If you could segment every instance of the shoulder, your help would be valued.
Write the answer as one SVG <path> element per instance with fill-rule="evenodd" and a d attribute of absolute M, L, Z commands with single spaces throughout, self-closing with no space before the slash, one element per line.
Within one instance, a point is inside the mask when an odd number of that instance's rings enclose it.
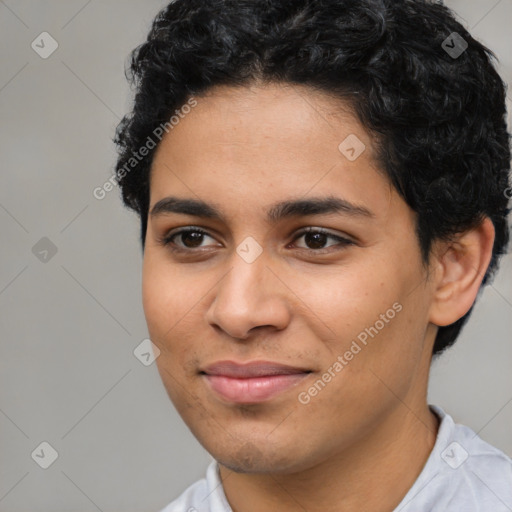
<path fill-rule="evenodd" d="M 442 459 L 450 469 L 455 470 L 461 468 L 466 470 L 477 469 L 485 470 L 487 474 L 493 477 L 503 477 L 503 479 L 509 479 L 508 483 L 512 485 L 512 459 L 500 450 L 482 439 L 470 428 L 461 424 L 455 423 L 452 418 L 438 407 L 433 408 L 440 416 L 444 414 L 443 422 L 445 425 L 445 435 L 439 435 L 440 446 L 435 448 L 441 449 L 440 454 Z"/>
<path fill-rule="evenodd" d="M 218 466 L 216 461 L 212 461 L 209 465 L 206 471 L 206 477 L 190 485 L 182 494 L 159 512 L 232 512 L 225 497 L 218 471 Z"/>
<path fill-rule="evenodd" d="M 206 493 L 206 479 L 203 478 L 188 487 L 182 494 L 159 512 L 195 512 L 198 505 Z"/>
<path fill-rule="evenodd" d="M 448 466 L 452 473 L 460 471 L 460 477 L 472 482 L 475 488 L 487 488 L 489 492 L 494 492 L 497 496 L 506 499 L 507 506 L 512 507 L 512 459 L 500 450 L 482 439 L 469 427 L 459 424 L 453 423 L 453 436 L 446 448 L 441 452 L 441 456 Z"/>
<path fill-rule="evenodd" d="M 436 512 L 456 511 L 475 512 L 510 512 L 512 508 L 512 459 L 497 448 L 483 440 L 469 427 L 455 423 L 452 418 L 439 407 L 431 406 L 432 410 L 438 415 L 441 421 L 435 446 L 422 472 L 395 512 L 423 511 Z"/>

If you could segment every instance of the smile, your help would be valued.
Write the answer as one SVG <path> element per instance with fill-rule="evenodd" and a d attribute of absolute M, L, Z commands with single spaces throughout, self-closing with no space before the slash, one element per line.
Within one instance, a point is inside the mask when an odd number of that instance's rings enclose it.
<path fill-rule="evenodd" d="M 281 364 L 262 361 L 257 361 L 244 364 L 240 364 L 230 361 L 222 361 L 206 367 L 201 373 L 209 388 L 216 394 L 225 400 L 236 403 L 259 403 L 270 399 L 296 385 L 312 372 L 306 369 L 296 368 Z"/>

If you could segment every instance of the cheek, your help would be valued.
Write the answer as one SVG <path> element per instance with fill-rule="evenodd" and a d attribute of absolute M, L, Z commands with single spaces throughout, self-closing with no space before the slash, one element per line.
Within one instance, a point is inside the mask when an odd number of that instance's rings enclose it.
<path fill-rule="evenodd" d="M 151 340 L 159 347 L 161 353 L 157 361 L 158 366 L 169 370 L 175 375 L 187 375 L 197 359 L 196 352 L 198 346 L 198 322 L 195 308 L 201 308 L 200 302 L 206 291 L 201 288 L 197 277 L 186 277 L 167 262 L 148 256 L 143 263 L 142 292 L 143 308 Z"/>
<path fill-rule="evenodd" d="M 341 349 L 361 332 L 379 322 L 378 327 L 381 327 L 380 315 L 391 309 L 389 316 L 394 316 L 393 304 L 399 300 L 401 293 L 399 280 L 391 277 L 393 269 L 386 268 L 385 264 L 377 265 L 368 265 L 365 261 L 349 268 L 335 268 L 332 273 L 319 275 L 317 279 L 306 276 L 296 275 L 293 280 L 294 293 L 303 300 L 306 306 L 303 313 L 310 318 L 313 324 L 326 329 L 327 339 L 342 340 L 339 344 L 344 345 L 336 347 L 336 341 L 332 341 L 332 349 Z"/>
<path fill-rule="evenodd" d="M 385 258 L 381 256 L 360 262 L 349 269 L 337 269 L 333 274 L 317 279 L 295 279 L 296 286 L 301 286 L 296 295 L 304 297 L 310 310 L 307 314 L 311 321 L 310 327 L 315 333 L 317 338 L 322 339 L 329 353 L 323 361 L 329 368 L 341 355 L 346 366 L 342 373 L 352 375 L 347 388 L 353 389 L 355 382 L 362 389 L 375 380 L 369 369 L 400 388 L 419 362 L 423 351 L 424 328 L 427 323 L 424 290 L 421 284 L 424 277 L 420 265 L 404 265 L 399 258 Z"/>
<path fill-rule="evenodd" d="M 163 257 L 146 254 L 143 262 L 142 283 L 142 297 L 144 313 L 148 324 L 149 329 L 162 336 L 174 326 L 201 297 L 200 291 L 193 280 L 186 280 L 167 262 L 165 262 Z"/>
<path fill-rule="evenodd" d="M 160 350 L 160 355 L 156 360 L 156 364 L 163 383 L 169 397 L 181 414 L 185 414 L 191 406 L 189 393 L 184 393 L 189 377 L 189 367 L 195 360 L 194 345 L 191 341 L 191 333 L 195 332 L 191 319 L 189 302 L 195 298 L 195 303 L 202 295 L 197 291 L 194 297 L 187 297 L 180 291 L 184 288 L 176 275 L 170 271 L 171 267 L 167 264 L 158 264 L 156 260 L 148 255 L 143 262 L 142 295 L 143 307 L 150 338 Z"/>
<path fill-rule="evenodd" d="M 163 323 L 169 324 L 171 319 L 170 314 L 174 309 L 171 301 L 172 295 L 169 294 L 170 288 L 166 280 L 158 270 L 158 269 L 146 255 L 143 266 L 142 287 L 142 299 L 144 312 L 149 331 L 152 337 L 161 330 Z"/>
<path fill-rule="evenodd" d="M 149 334 L 151 340 L 160 350 L 160 355 L 156 361 L 159 371 L 168 391 L 174 387 L 171 376 L 176 374 L 174 365 L 177 359 L 177 348 L 168 342 L 179 325 L 178 321 L 183 315 L 180 306 L 180 302 L 177 297 L 176 288 L 173 284 L 165 268 L 156 264 L 154 260 L 145 255 L 143 267 L 142 286 L 142 296 L 143 308 Z"/>

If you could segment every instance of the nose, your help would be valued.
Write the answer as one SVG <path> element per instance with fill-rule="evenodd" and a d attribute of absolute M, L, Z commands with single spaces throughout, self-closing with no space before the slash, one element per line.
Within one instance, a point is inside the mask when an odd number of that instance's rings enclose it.
<path fill-rule="evenodd" d="M 228 335 L 233 338 L 244 340 L 251 336 L 253 330 L 265 327 L 269 329 L 282 330 L 287 326 L 291 318 L 290 303 L 287 298 L 291 292 L 279 277 L 278 273 L 270 267 L 264 253 L 251 263 L 245 261 L 235 252 L 230 262 L 230 269 L 217 285 L 215 297 L 207 312 L 207 320 L 210 325 L 218 327 Z"/>

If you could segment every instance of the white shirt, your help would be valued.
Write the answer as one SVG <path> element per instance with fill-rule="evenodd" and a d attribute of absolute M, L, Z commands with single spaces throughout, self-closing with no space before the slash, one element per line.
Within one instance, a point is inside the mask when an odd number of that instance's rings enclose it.
<path fill-rule="evenodd" d="M 435 406 L 429 406 L 441 419 L 435 445 L 421 473 L 394 512 L 512 512 L 512 459 L 496 448 L 484 441 L 472 430 L 466 426 L 454 423 L 453 419 L 440 408 Z M 189 486 L 180 497 L 159 512 L 232 512 L 227 500 L 220 480 L 217 461 L 213 461 L 207 468 L 206 477 Z"/>

